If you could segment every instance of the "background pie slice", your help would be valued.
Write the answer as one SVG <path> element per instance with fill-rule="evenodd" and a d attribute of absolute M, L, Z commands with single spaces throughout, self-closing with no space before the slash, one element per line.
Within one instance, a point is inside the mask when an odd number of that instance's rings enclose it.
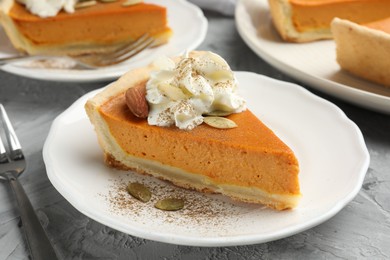
<path fill-rule="evenodd" d="M 142 3 L 129 6 L 122 6 L 124 0 L 120 0 L 113 2 L 104 3 L 99 1 L 94 5 L 84 8 L 76 9 L 74 13 L 69 13 L 62 11 L 53 17 L 42 18 L 32 14 L 23 5 L 11 0 L 5 0 L 0 3 L 0 14 L 1 22 L 10 40 L 17 49 L 32 54 L 61 54 L 74 55 L 95 52 L 103 52 L 111 50 L 120 45 L 134 41 L 143 35 L 147 34 L 155 39 L 154 46 L 160 45 L 166 43 L 172 35 L 172 32 L 168 25 L 167 18 L 167 11 L 165 7 L 152 4 Z"/>
<path fill-rule="evenodd" d="M 337 61 L 342 69 L 351 73 L 354 75 L 390 88 L 390 75 L 389 71 L 390 65 L 390 16 L 389 18 L 362 25 L 347 20 L 335 18 L 332 23 L 332 33 L 333 33 L 336 45 L 336 49 Z"/>
<path fill-rule="evenodd" d="M 350 20 L 357 23 L 366 23 L 388 17 L 390 17 L 390 1 L 386 0 L 323 0 L 319 1 L 309 0 L 268 0 L 272 17 L 276 28 L 283 39 L 292 42 L 305 42 L 323 39 L 328 39 L 332 38 L 330 27 L 331 20 L 336 17 Z"/>

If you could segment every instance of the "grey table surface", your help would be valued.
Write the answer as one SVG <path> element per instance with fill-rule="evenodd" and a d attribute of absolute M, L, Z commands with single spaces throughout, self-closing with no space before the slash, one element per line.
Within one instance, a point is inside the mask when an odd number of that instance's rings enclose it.
<path fill-rule="evenodd" d="M 371 157 L 371 161 L 362 187 L 357 196 L 333 218 L 307 231 L 279 240 L 255 245 L 224 247 L 196 247 L 175 245 L 141 239 L 109 228 L 83 215 L 69 204 L 57 191 L 48 180 L 42 156 L 43 146 L 53 120 L 76 100 L 87 92 L 104 86 L 109 82 L 89 83 L 68 83 L 34 80 L 6 73 L 0 71 L 0 101 L 6 108 L 13 123 L 27 158 L 28 168 L 20 180 L 31 200 L 41 222 L 62 259 L 293 259 L 390 259 L 390 116 L 352 105 L 304 86 L 314 93 L 332 102 L 342 109 L 350 119 L 356 123 L 363 133 Z M 281 80 L 299 83 L 284 75 L 257 56 L 247 47 L 238 34 L 235 27 L 234 18 L 206 12 L 209 23 L 209 29 L 205 40 L 198 49 L 214 51 L 224 56 L 234 70 L 251 71 Z M 29 253 L 19 223 L 19 215 L 9 185 L 0 182 L 0 259 L 28 259 Z"/>

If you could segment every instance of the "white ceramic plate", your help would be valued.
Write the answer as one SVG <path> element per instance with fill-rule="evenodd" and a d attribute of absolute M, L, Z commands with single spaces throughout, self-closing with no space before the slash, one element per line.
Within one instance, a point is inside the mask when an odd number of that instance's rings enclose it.
<path fill-rule="evenodd" d="M 174 187 L 170 184 L 129 172 L 123 172 L 111 169 L 104 165 L 94 130 L 86 116 L 83 107 L 86 101 L 100 90 L 92 92 L 82 97 L 54 121 L 43 150 L 43 154 L 48 176 L 53 185 L 74 207 L 87 216 L 103 224 L 132 235 L 152 240 L 176 244 L 199 246 L 222 246 L 252 244 L 269 241 L 289 236 L 317 225 L 332 217 L 354 198 L 360 189 L 369 164 L 369 156 L 361 133 L 357 126 L 336 106 L 312 94 L 300 86 L 271 79 L 257 74 L 245 72 L 237 72 L 238 79 L 241 84 L 241 93 L 247 99 L 248 107 L 280 137 L 295 152 L 300 164 L 300 178 L 302 198 L 298 207 L 293 210 L 279 212 L 256 205 L 235 203 L 220 195 L 207 195 Z M 133 180 L 144 182 L 153 189 L 154 199 L 161 198 L 166 195 L 185 197 L 188 202 L 185 210 L 167 213 L 153 208 L 153 202 L 143 204 L 130 197 L 124 189 L 126 183 Z"/>
<path fill-rule="evenodd" d="M 292 77 L 313 87 L 323 92 L 360 106 L 382 112 L 390 114 L 390 89 L 369 82 L 358 78 L 340 70 L 340 68 L 336 61 L 335 44 L 332 40 L 298 44 L 294 43 L 289 43 L 282 41 L 272 24 L 271 18 L 267 1 L 263 0 L 241 0 L 237 3 L 235 16 L 236 18 L 236 25 L 239 33 L 248 46 L 258 55 L 273 66 Z"/>
<path fill-rule="evenodd" d="M 194 49 L 203 42 L 207 31 L 207 20 L 204 16 L 200 8 L 184 0 L 145 0 L 145 2 L 152 3 L 167 7 L 168 15 L 168 22 L 174 33 L 168 44 L 154 48 L 146 50 L 126 62 L 117 65 L 95 70 L 82 70 L 50 69 L 28 68 L 21 66 L 24 64 L 10 64 L 0 67 L 3 70 L 14 74 L 37 79 L 46 80 L 72 82 L 83 82 L 112 80 L 122 75 L 127 71 L 134 68 L 147 65 L 160 56 L 175 56 L 188 50 L 189 51 Z M 13 55 L 17 53 L 12 46 L 1 27 L 0 28 L 0 57 L 5 57 Z"/>

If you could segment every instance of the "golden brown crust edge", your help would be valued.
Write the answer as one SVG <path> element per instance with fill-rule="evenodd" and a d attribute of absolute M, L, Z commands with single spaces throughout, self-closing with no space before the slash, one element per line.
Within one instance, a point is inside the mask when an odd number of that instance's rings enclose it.
<path fill-rule="evenodd" d="M 292 20 L 292 11 L 291 6 L 288 0 L 268 0 L 270 11 L 272 17 L 273 23 L 275 27 L 282 39 L 289 42 L 293 42 L 300 43 L 332 38 L 330 30 L 318 29 L 317 31 L 314 27 L 312 31 L 300 32 L 296 30 Z"/>
<path fill-rule="evenodd" d="M 336 45 L 337 62 L 339 63 L 340 67 L 356 76 L 369 80 L 387 87 L 390 87 L 390 75 L 389 71 L 390 65 L 390 58 L 384 58 L 386 57 L 390 57 L 390 35 L 384 32 L 359 25 L 350 21 L 337 18 L 335 18 L 332 22 L 331 26 Z"/>
<path fill-rule="evenodd" d="M 158 164 L 160 163 L 152 162 L 148 163 L 148 161 L 143 159 L 135 159 L 128 164 L 125 164 L 117 160 L 109 153 L 104 153 L 105 163 L 109 166 L 121 170 L 130 170 L 139 174 L 151 176 L 161 180 L 167 181 L 179 187 L 200 192 L 209 193 L 219 193 L 227 196 L 235 201 L 260 204 L 278 210 L 283 210 L 295 208 L 301 195 L 280 195 L 270 194 L 256 188 L 243 187 L 234 185 L 222 184 L 215 183 L 209 178 L 200 175 L 182 172 L 178 169 L 171 167 Z M 176 176 L 185 177 L 181 179 L 175 177 Z"/>
<path fill-rule="evenodd" d="M 115 159 L 111 154 L 106 153 L 105 152 L 104 157 L 105 164 L 112 168 L 113 168 L 124 171 L 133 171 L 143 175 L 153 176 L 153 175 L 141 168 L 132 166 L 134 167 L 127 166 L 120 162 Z M 207 193 L 216 193 L 211 190 L 207 188 L 202 189 L 197 191 Z M 174 185 L 185 188 L 189 189 L 194 190 L 194 188 L 188 186 L 184 187 L 179 185 L 172 182 Z M 158 179 L 170 181 L 169 180 L 162 178 Z"/>

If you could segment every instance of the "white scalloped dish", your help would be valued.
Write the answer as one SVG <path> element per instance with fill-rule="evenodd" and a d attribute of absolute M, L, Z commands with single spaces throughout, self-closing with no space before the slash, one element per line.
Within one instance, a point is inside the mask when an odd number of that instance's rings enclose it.
<path fill-rule="evenodd" d="M 293 210 L 276 211 L 256 205 L 233 202 L 220 195 L 207 195 L 174 187 L 170 184 L 130 172 L 123 172 L 109 168 L 103 163 L 102 152 L 98 145 L 96 135 L 84 111 L 84 103 L 99 90 L 86 94 L 64 112 L 54 121 L 44 147 L 43 153 L 49 179 L 57 190 L 77 209 L 88 217 L 117 230 L 139 237 L 168 243 L 197 246 L 225 246 L 261 243 L 286 237 L 308 229 L 325 221 L 333 216 L 355 197 L 360 189 L 369 164 L 369 155 L 360 130 L 341 110 L 331 103 L 312 94 L 300 86 L 271 79 L 257 74 L 246 72 L 236 72 L 241 88 L 241 94 L 246 98 L 249 108 L 285 142 L 295 152 L 300 164 L 300 178 L 302 198 L 297 208 Z M 158 197 L 174 194 L 185 198 L 187 203 L 185 209 L 175 212 L 166 212 L 154 208 L 152 202 L 145 204 L 136 201 L 126 194 L 125 185 L 130 181 L 140 181 L 146 183 Z"/>

